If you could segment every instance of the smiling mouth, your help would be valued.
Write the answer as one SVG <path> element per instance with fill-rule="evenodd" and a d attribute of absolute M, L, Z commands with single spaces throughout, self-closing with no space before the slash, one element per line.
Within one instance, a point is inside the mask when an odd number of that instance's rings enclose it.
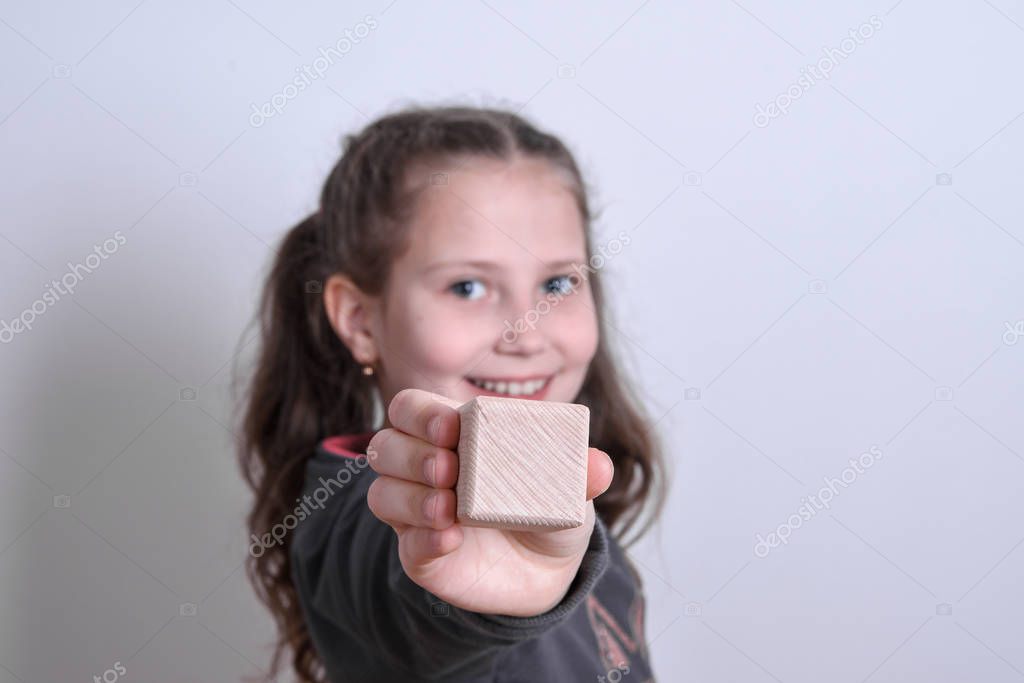
<path fill-rule="evenodd" d="M 537 396 L 545 392 L 554 375 L 543 377 L 537 377 L 521 380 L 494 380 L 469 377 L 465 379 L 472 385 L 489 393 L 515 397 L 529 398 Z"/>

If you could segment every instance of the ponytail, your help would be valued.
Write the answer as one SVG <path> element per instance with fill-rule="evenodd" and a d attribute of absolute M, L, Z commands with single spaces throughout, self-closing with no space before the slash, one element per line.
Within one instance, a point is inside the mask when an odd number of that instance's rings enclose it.
<path fill-rule="evenodd" d="M 295 501 L 301 494 L 305 464 L 322 438 L 332 434 L 369 431 L 373 426 L 375 395 L 357 363 L 332 330 L 323 305 L 323 284 L 332 270 L 324 243 L 321 215 L 318 211 L 292 228 L 283 241 L 263 291 L 259 309 L 261 344 L 257 366 L 250 385 L 242 427 L 239 457 L 245 478 L 257 501 L 247 518 L 250 533 L 259 537 L 294 509 Z M 258 557 L 250 552 L 245 570 L 259 597 L 274 615 L 281 632 L 289 635 L 277 643 L 271 666 L 272 675 L 279 669 L 286 645 L 293 651 L 293 668 L 310 681 L 315 681 L 315 670 L 319 663 L 301 613 L 291 576 L 289 554 L 290 536 L 285 536 L 283 542 L 264 549 Z"/>

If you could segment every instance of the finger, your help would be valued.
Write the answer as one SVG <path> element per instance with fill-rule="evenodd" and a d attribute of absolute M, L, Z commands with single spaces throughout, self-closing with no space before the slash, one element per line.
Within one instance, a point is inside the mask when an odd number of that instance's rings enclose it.
<path fill-rule="evenodd" d="M 451 450 L 439 447 L 395 429 L 382 429 L 372 437 L 367 447 L 367 453 L 374 453 L 375 457 L 369 459 L 370 467 L 380 474 L 419 483 L 438 488 L 450 488 L 455 485 L 458 475 L 458 456 Z"/>
<path fill-rule="evenodd" d="M 399 533 L 399 553 L 404 563 L 421 564 L 433 559 L 441 557 L 457 550 L 462 544 L 464 538 L 461 525 L 455 524 L 446 529 L 440 530 L 412 527 L 407 528 Z"/>
<path fill-rule="evenodd" d="M 589 448 L 588 459 L 586 500 L 590 500 L 604 493 L 611 484 L 614 474 L 614 465 L 610 457 L 605 452 L 595 448 Z"/>
<path fill-rule="evenodd" d="M 392 399 L 388 407 L 388 417 L 392 427 L 443 448 L 454 448 L 458 445 L 460 420 L 457 410 L 459 403 L 444 396 L 418 389 L 409 388 L 398 392 Z"/>
<path fill-rule="evenodd" d="M 404 525 L 437 529 L 446 529 L 454 523 L 455 511 L 455 492 L 450 489 L 435 489 L 424 485 L 387 476 L 380 476 L 373 481 L 367 491 L 367 504 L 375 516 L 397 529 Z"/>

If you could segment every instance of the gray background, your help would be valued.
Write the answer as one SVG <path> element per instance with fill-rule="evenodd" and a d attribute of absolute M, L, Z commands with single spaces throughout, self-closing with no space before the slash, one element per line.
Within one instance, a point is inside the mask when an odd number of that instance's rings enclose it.
<path fill-rule="evenodd" d="M 120 230 L 127 242 L 0 350 L 0 683 L 89 680 L 122 663 L 127 681 L 228 681 L 264 667 L 272 626 L 244 578 L 246 493 L 231 456 L 230 362 L 252 360 L 252 305 L 275 244 L 290 225 L 311 210 L 345 133 L 406 102 L 509 105 L 562 136 L 576 152 L 602 209 L 598 243 L 626 229 L 632 242 L 605 267 L 615 313 L 611 333 L 668 446 L 674 480 L 660 530 L 630 552 L 643 570 L 648 604 L 646 637 L 661 681 L 1016 681 L 1024 679 L 1024 501 L 1024 339 L 1013 326 L 1024 318 L 1024 87 L 1024 3 L 1011 0 L 865 3 L 669 2 L 618 3 L 398 2 L 394 3 L 149 2 L 5 2 L 0 8 L 0 273 L 0 321 L 15 319 L 74 264 Z M 754 554 L 755 535 L 783 525 L 809 495 L 874 445 L 884 456 L 763 559 Z M 264 103 L 368 14 L 378 27 L 263 126 L 250 125 L 251 105 Z M 765 127 L 753 115 L 874 14 L 882 26 Z"/>

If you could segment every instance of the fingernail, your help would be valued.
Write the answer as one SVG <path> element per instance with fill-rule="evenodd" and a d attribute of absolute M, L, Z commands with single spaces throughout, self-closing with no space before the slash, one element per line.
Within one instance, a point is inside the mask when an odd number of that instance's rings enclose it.
<path fill-rule="evenodd" d="M 424 459 L 423 466 L 423 472 L 426 482 L 432 486 L 435 485 L 436 479 L 436 460 L 435 456 L 429 456 Z"/>
<path fill-rule="evenodd" d="M 423 511 L 425 516 L 428 521 L 434 520 L 438 497 L 438 493 L 430 493 L 425 499 L 423 507 Z"/>

